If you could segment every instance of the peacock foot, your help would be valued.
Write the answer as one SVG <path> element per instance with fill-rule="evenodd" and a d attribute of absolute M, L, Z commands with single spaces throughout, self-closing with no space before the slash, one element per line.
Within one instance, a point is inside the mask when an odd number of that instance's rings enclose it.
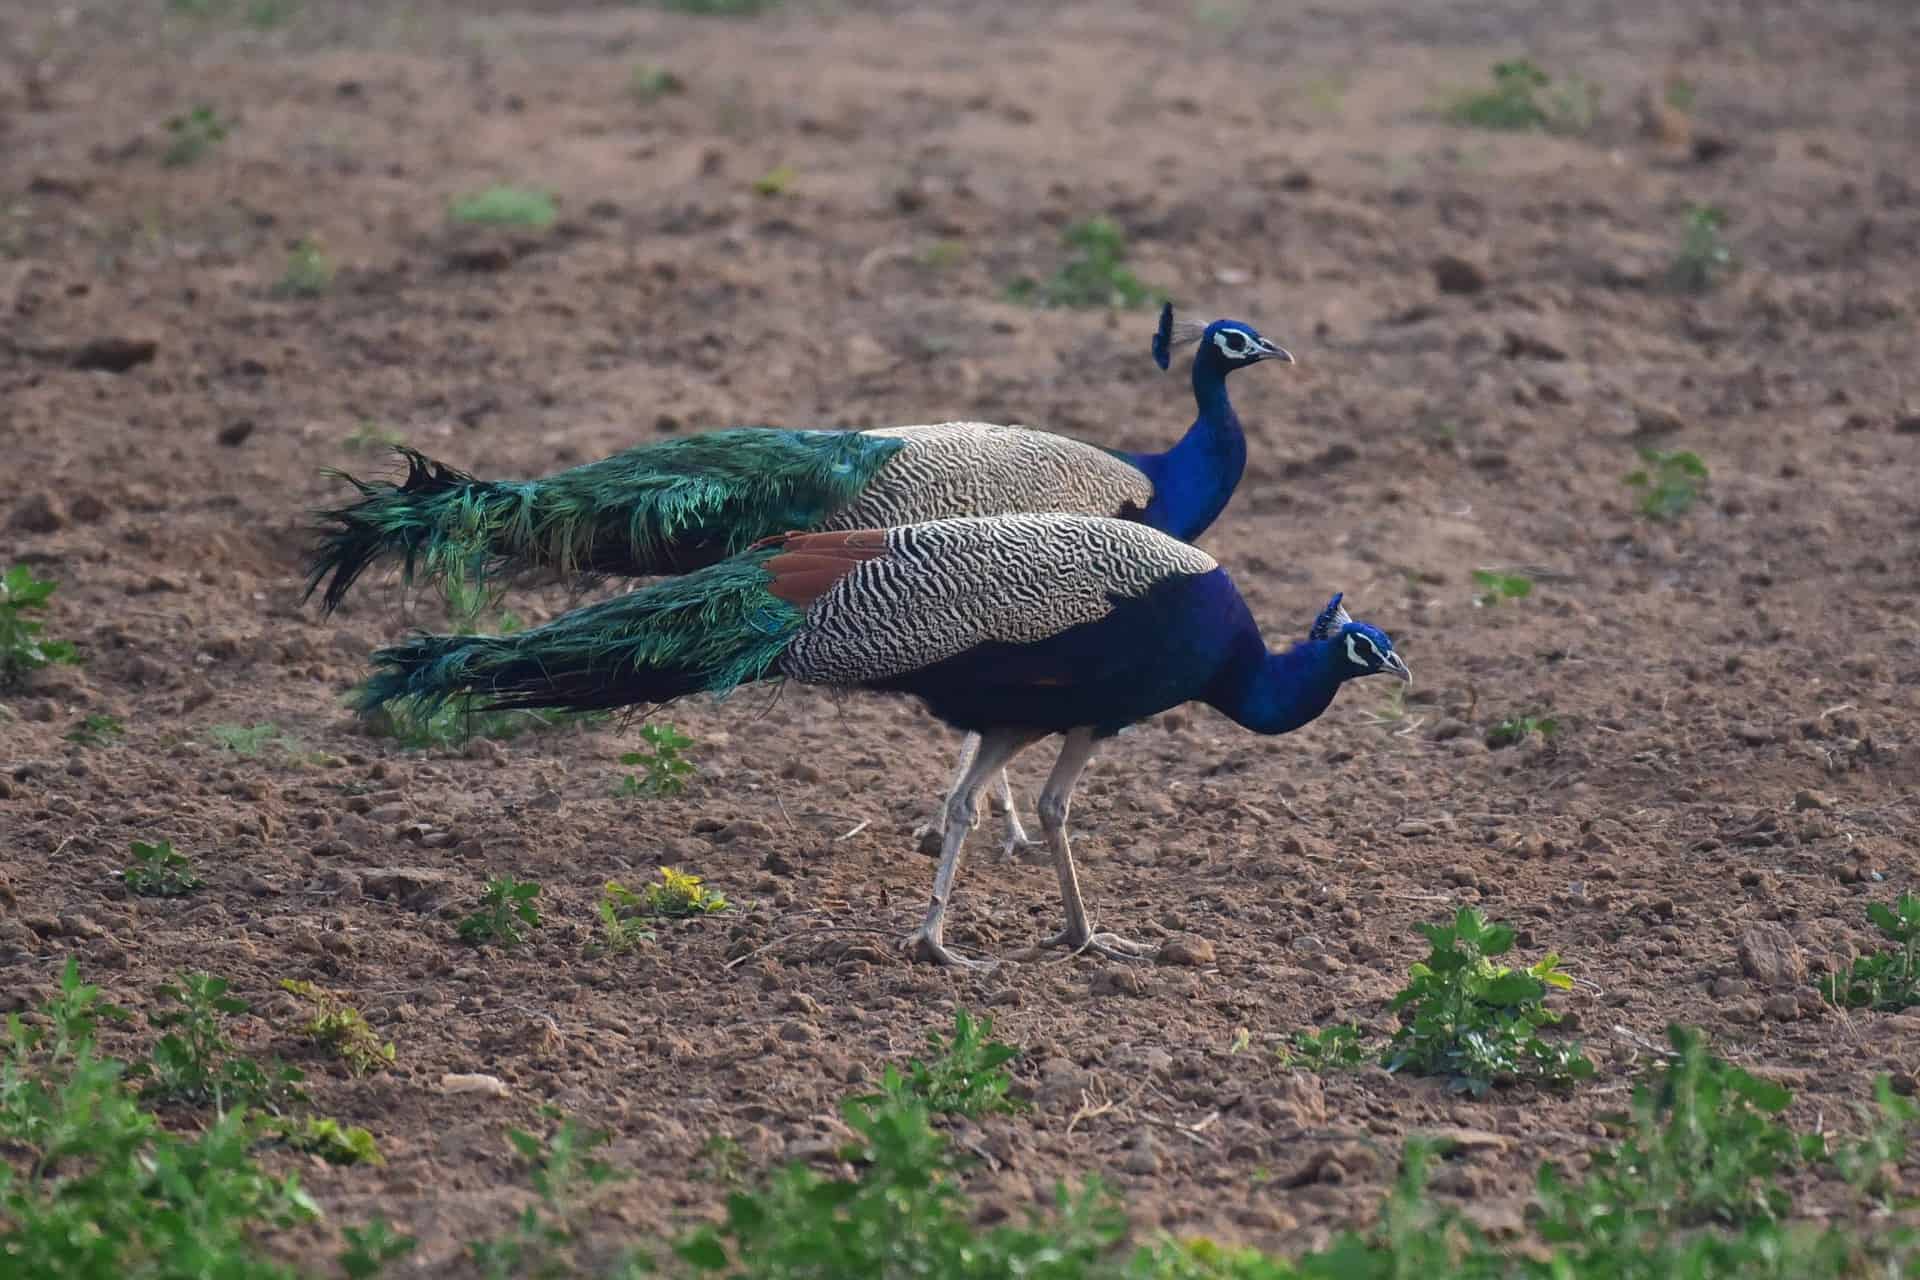
<path fill-rule="evenodd" d="M 939 930 L 929 931 L 923 924 L 901 940 L 900 947 L 914 960 L 936 964 L 945 967 L 982 971 L 994 968 L 995 962 L 988 960 L 976 961 L 957 956 L 946 947 Z"/>
<path fill-rule="evenodd" d="M 1042 842 L 1030 838 L 1017 818 L 1009 813 L 1005 837 L 1000 847 L 1003 857 L 1010 860 L 1031 860 L 1024 857 L 1025 851 L 1043 848 Z"/>
<path fill-rule="evenodd" d="M 1151 958 L 1157 951 L 1156 947 L 1128 939 L 1112 933 L 1086 930 L 1078 935 L 1070 928 L 1041 941 L 1040 946 L 1050 948 L 1066 948 L 1072 955 L 1090 952 L 1114 959 L 1126 960 Z"/>

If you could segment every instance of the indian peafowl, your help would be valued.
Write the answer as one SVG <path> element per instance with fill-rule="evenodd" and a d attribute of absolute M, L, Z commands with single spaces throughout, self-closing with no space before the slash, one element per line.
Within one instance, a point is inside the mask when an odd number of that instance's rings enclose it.
<path fill-rule="evenodd" d="M 1191 377 L 1198 415 L 1178 444 L 1163 453 L 1126 453 L 1023 427 L 961 422 L 849 432 L 737 428 L 638 447 L 536 481 L 482 482 L 403 448 L 410 469 L 402 485 L 371 484 L 343 475 L 362 495 L 353 505 L 320 513 L 323 534 L 308 574 L 307 597 L 324 584 L 323 607 L 330 613 L 362 572 L 384 556 L 400 556 L 409 583 L 419 566 L 428 580 L 538 568 L 624 577 L 686 572 L 740 551 L 761 538 L 796 530 L 840 530 L 892 526 L 948 517 L 1056 511 L 1129 517 L 1189 542 L 1210 526 L 1229 500 L 1245 468 L 1245 436 L 1227 395 L 1226 376 L 1240 367 L 1294 357 L 1239 321 L 1175 327 L 1171 304 L 1163 307 L 1151 349 L 1158 366 L 1167 369 L 1175 342 L 1198 341 Z M 1020 823 L 1005 773 L 997 781 L 1008 819 L 1007 852 L 1031 844 Z M 964 777 L 979 743 L 969 736 L 954 781 Z M 944 833 L 944 808 L 922 831 Z"/>
<path fill-rule="evenodd" d="M 621 597 L 571 611 L 538 628 L 503 638 L 421 635 L 373 654 L 376 672 L 362 690 L 363 712 L 406 697 L 431 705 L 468 693 L 495 707 L 600 709 L 659 703 L 702 690 L 718 695 L 763 678 L 913 695 L 944 723 L 979 736 L 979 748 L 945 802 L 946 831 L 927 915 L 903 944 L 922 959 L 969 966 L 944 944 L 943 920 L 982 787 L 1022 749 L 1051 734 L 1065 739 L 1037 806 L 1063 898 L 1067 926 L 1043 944 L 1125 957 L 1146 954 L 1141 944 L 1093 930 L 1077 885 L 1066 824 L 1072 791 L 1097 742 L 1136 721 L 1191 700 L 1208 703 L 1248 729 L 1273 735 L 1297 729 L 1322 714 L 1346 679 L 1385 672 L 1410 682 L 1410 672 L 1383 631 L 1349 618 L 1336 594 L 1299 644 L 1271 653 L 1232 581 L 1208 554 L 1138 523 L 1069 513 L 948 519 L 887 529 L 792 533 L 769 538 L 735 557 Z"/>

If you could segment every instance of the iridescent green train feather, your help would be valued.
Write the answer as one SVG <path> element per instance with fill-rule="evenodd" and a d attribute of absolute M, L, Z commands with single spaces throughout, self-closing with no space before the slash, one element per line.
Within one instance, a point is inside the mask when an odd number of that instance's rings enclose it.
<path fill-rule="evenodd" d="M 769 546 L 564 615 L 541 627 L 503 637 L 418 635 L 372 655 L 376 671 L 359 692 L 358 707 L 367 712 L 393 700 L 408 700 L 425 711 L 468 693 L 490 710 L 561 705 L 576 711 L 662 702 L 694 692 L 722 693 L 765 677 L 804 622 L 804 613 L 766 591 L 770 576 L 763 567 L 780 549 Z"/>
<path fill-rule="evenodd" d="M 307 574 L 307 597 L 323 587 L 324 610 L 332 612 L 361 573 L 384 557 L 400 557 L 403 582 L 472 582 L 536 568 L 572 574 L 633 577 L 687 571 L 734 554 L 766 536 L 813 527 L 852 499 L 902 446 L 899 439 L 846 432 L 737 428 L 639 447 L 532 482 L 485 482 L 401 447 L 409 472 L 401 484 L 369 483 L 335 471 L 359 491 L 359 502 L 320 513 L 319 542 Z"/>

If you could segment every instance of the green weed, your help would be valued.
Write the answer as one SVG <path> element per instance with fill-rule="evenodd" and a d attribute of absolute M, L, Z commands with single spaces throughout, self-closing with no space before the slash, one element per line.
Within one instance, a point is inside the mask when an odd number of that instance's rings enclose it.
<path fill-rule="evenodd" d="M 1642 445 L 1637 452 L 1645 466 L 1626 475 L 1622 482 L 1639 493 L 1638 509 L 1642 515 L 1659 520 L 1673 519 L 1687 512 L 1697 500 L 1708 479 L 1708 469 L 1698 455 L 1690 451 L 1660 451 Z"/>
<path fill-rule="evenodd" d="M 210 1102 L 222 1113 L 236 1106 L 273 1110 L 305 1099 L 299 1085 L 304 1077 L 297 1069 L 276 1062 L 264 1067 L 240 1055 L 223 1026 L 225 1018 L 249 1012 L 247 1003 L 229 994 L 230 981 L 204 973 L 189 973 L 172 983 L 162 983 L 155 994 L 170 1005 L 150 1015 L 148 1021 L 165 1032 L 152 1048 L 148 1059 L 129 1070 L 129 1078 L 142 1082 L 141 1096 L 148 1100 L 197 1104 Z"/>
<path fill-rule="evenodd" d="M 308 236 L 298 241 L 290 248 L 284 272 L 274 290 L 282 296 L 295 297 L 315 297 L 324 294 L 333 281 L 335 270 L 333 263 L 315 237 Z"/>
<path fill-rule="evenodd" d="M 1920 897 L 1904 892 L 1892 907 L 1874 902 L 1866 908 L 1869 921 L 1894 948 L 1856 957 L 1845 974 L 1823 976 L 1819 987 L 1826 999 L 1839 1007 L 1894 1011 L 1920 1005 Z"/>
<path fill-rule="evenodd" d="M 347 1245 L 339 1256 L 339 1263 L 348 1280 L 370 1280 L 381 1273 L 387 1265 L 408 1255 L 417 1247 L 415 1238 L 395 1233 L 384 1218 L 376 1215 L 363 1228 L 345 1227 L 342 1233 Z"/>
<path fill-rule="evenodd" d="M 269 745 L 278 744 L 287 749 L 291 742 L 276 725 L 269 721 L 252 725 L 224 724 L 212 726 L 208 731 L 208 736 L 215 745 L 244 758 L 252 758 L 261 755 Z"/>
<path fill-rule="evenodd" d="M 731 1136 L 716 1134 L 709 1137 L 702 1147 L 701 1153 L 708 1163 L 698 1176 L 705 1180 L 727 1185 L 734 1185 L 742 1181 L 747 1159 L 744 1149 Z"/>
<path fill-rule="evenodd" d="M 557 220 L 557 205 L 551 194 L 543 191 L 504 186 L 494 186 L 477 193 L 454 200 L 449 209 L 450 217 L 458 223 L 541 229 L 548 227 Z"/>
<path fill-rule="evenodd" d="M 951 1114 L 974 1118 L 988 1114 L 1022 1110 L 1025 1104 L 1008 1093 L 1012 1082 L 1001 1066 L 1019 1056 L 1019 1051 L 1009 1045 L 988 1039 L 992 1032 L 992 1018 L 986 1015 L 976 1021 L 964 1009 L 956 1010 L 953 1038 L 948 1042 L 937 1032 L 928 1032 L 931 1061 L 911 1060 L 904 1075 L 890 1064 L 883 1071 L 879 1093 L 861 1099 L 862 1103 L 906 1105 L 916 1101 L 933 1114 Z"/>
<path fill-rule="evenodd" d="M 652 0 L 660 7 L 669 11 L 702 16 L 735 17 L 747 17 L 756 16 L 778 7 L 780 0 Z"/>
<path fill-rule="evenodd" d="M 363 419 L 354 429 L 341 439 L 342 447 L 353 452 L 381 450 L 405 443 L 405 435 L 370 419 Z"/>
<path fill-rule="evenodd" d="M 916 252 L 916 260 L 921 266 L 934 270 L 948 270 L 959 266 L 967 260 L 970 251 L 963 241 L 949 239 L 933 241 Z"/>
<path fill-rule="evenodd" d="M 1695 205 L 1688 208 L 1683 224 L 1681 244 L 1668 270 L 1668 283 L 1673 289 L 1683 292 L 1706 292 L 1737 266 L 1733 252 L 1721 235 L 1727 220 L 1724 211 L 1713 205 Z"/>
<path fill-rule="evenodd" d="M 382 1166 L 385 1162 L 371 1133 L 362 1127 L 343 1125 L 334 1118 L 305 1115 L 300 1117 L 277 1120 L 271 1128 L 272 1135 L 292 1149 L 319 1156 L 330 1164 L 348 1166 L 365 1164 Z"/>
<path fill-rule="evenodd" d="M 1511 949 L 1516 935 L 1510 926 L 1488 922 L 1475 908 L 1461 907 L 1451 923 L 1416 926 L 1431 948 L 1427 959 L 1410 967 L 1410 981 L 1387 1006 L 1402 1019 L 1383 1060 L 1389 1070 L 1445 1078 L 1452 1087 L 1482 1096 L 1492 1085 L 1523 1081 L 1562 1086 L 1592 1076 L 1593 1064 L 1574 1046 L 1545 1042 L 1537 1033 L 1560 1019 L 1543 1005 L 1547 990 L 1572 986 L 1552 952 L 1522 970 L 1492 963 Z"/>
<path fill-rule="evenodd" d="M 1477 607 L 1492 607 L 1508 600 L 1518 601 L 1527 598 L 1532 593 L 1533 583 L 1531 579 L 1522 575 L 1480 570 L 1474 570 L 1471 574 L 1473 582 L 1480 589 L 1473 598 Z"/>
<path fill-rule="evenodd" d="M 668 69 L 652 64 L 643 64 L 633 67 L 628 80 L 628 93 L 639 102 L 651 102 L 663 97 L 683 93 L 686 88 L 685 82 L 677 75 Z"/>
<path fill-rule="evenodd" d="M 81 660 L 77 650 L 70 642 L 41 639 L 43 624 L 25 615 L 46 610 L 48 597 L 58 588 L 54 581 L 37 579 L 26 565 L 15 565 L 0 577 L 0 688 L 16 685 L 30 672 L 52 664 L 76 664 Z"/>
<path fill-rule="evenodd" d="M 650 913 L 646 903 L 641 897 L 616 881 L 607 881 L 598 908 L 603 938 L 599 946 L 601 951 L 608 954 L 623 954 L 634 949 L 641 943 L 654 940 L 655 932 L 643 926 L 642 919 Z"/>
<path fill-rule="evenodd" d="M 313 1220 L 319 1213 L 294 1176 L 271 1177 L 254 1162 L 251 1152 L 262 1134 L 257 1117 L 244 1108 L 221 1112 L 202 1132 L 185 1136 L 162 1127 L 127 1085 L 128 1063 L 100 1054 L 96 1037 L 101 1019 L 126 1020 L 126 1012 L 101 1000 L 98 988 L 81 982 L 75 961 L 67 960 L 57 994 L 41 1006 L 36 1025 L 9 1014 L 0 1066 L 0 1147 L 10 1158 L 0 1164 L 0 1271 L 10 1276 L 84 1279 L 124 1277 L 293 1280 L 294 1272 L 266 1257 L 255 1240 L 260 1231 Z"/>
<path fill-rule="evenodd" d="M 1469 127 L 1502 131 L 1524 131 L 1538 128 L 1571 134 L 1584 133 L 1593 123 L 1599 96 L 1597 87 L 1574 77 L 1556 86 L 1550 76 L 1530 60 L 1522 58 L 1496 63 L 1492 68 L 1492 87 L 1462 95 L 1451 104 L 1446 113 L 1454 123 Z"/>
<path fill-rule="evenodd" d="M 765 198 L 772 198 L 785 194 L 799 175 L 791 165 L 782 164 L 755 180 L 752 186 L 755 193 Z"/>
<path fill-rule="evenodd" d="M 1504 718 L 1487 731 L 1484 741 L 1489 749 L 1501 749 L 1517 745 L 1534 735 L 1549 739 L 1556 735 L 1559 728 L 1557 720 L 1550 716 L 1521 715 Z"/>
<path fill-rule="evenodd" d="M 659 867 L 661 881 L 644 885 L 640 901 L 650 915 L 670 917 L 687 917 L 726 911 L 731 905 L 723 895 L 704 886 L 700 877 L 668 867 Z"/>
<path fill-rule="evenodd" d="M 694 741 L 670 723 L 651 723 L 641 726 L 640 735 L 651 750 L 623 753 L 619 759 L 623 765 L 642 768 L 644 776 L 626 775 L 617 792 L 624 796 L 677 794 L 684 791 L 694 766 L 680 753 Z"/>
<path fill-rule="evenodd" d="M 174 850 L 169 840 L 152 843 L 135 840 L 129 845 L 134 862 L 123 870 L 122 878 L 127 890 L 139 896 L 168 898 L 184 896 L 201 887 L 202 883 L 187 856 Z"/>
<path fill-rule="evenodd" d="M 341 1001 L 337 995 L 311 982 L 284 978 L 279 986 L 307 1004 L 312 1012 L 300 1029 L 303 1035 L 343 1061 L 354 1075 L 365 1075 L 385 1068 L 396 1060 L 396 1049 L 393 1043 L 380 1040 L 358 1009 Z"/>
<path fill-rule="evenodd" d="M 223 118 L 209 105 L 199 104 L 183 114 L 169 118 L 165 125 L 170 138 L 162 154 L 162 163 L 169 167 L 183 167 L 193 164 L 228 138 L 233 122 Z"/>
<path fill-rule="evenodd" d="M 107 714 L 89 713 L 65 735 L 67 741 L 83 747 L 94 748 L 104 747 L 125 734 L 125 726 L 118 718 Z"/>
<path fill-rule="evenodd" d="M 509 875 L 489 878 L 482 895 L 478 910 L 460 921 L 457 927 L 458 938 L 471 945 L 497 944 L 506 948 L 525 942 L 530 931 L 542 923 L 534 901 L 541 891 L 539 883 L 519 882 Z"/>
<path fill-rule="evenodd" d="M 525 1209 L 509 1232 L 493 1239 L 469 1244 L 469 1255 L 489 1280 L 502 1280 L 521 1275 L 577 1275 L 571 1250 L 581 1218 L 604 1188 L 627 1175 L 593 1153 L 611 1139 L 607 1132 L 581 1132 L 570 1119 L 562 1119 L 544 1140 L 519 1130 L 510 1130 L 507 1137 L 520 1158 L 531 1166 L 530 1181 L 539 1199 Z M 558 1112 L 549 1107 L 543 1113 L 550 1119 L 558 1118 Z"/>
<path fill-rule="evenodd" d="M 1295 1067 L 1319 1073 L 1357 1070 L 1374 1062 L 1378 1055 L 1362 1041 L 1358 1024 L 1349 1023 L 1329 1027 L 1317 1032 L 1303 1030 L 1293 1033 L 1291 1045 L 1278 1049 L 1277 1054 L 1284 1066 Z"/>
<path fill-rule="evenodd" d="M 1020 277 L 1007 287 L 1007 297 L 1012 301 L 1038 307 L 1099 307 L 1132 308 L 1163 300 L 1163 294 L 1141 282 L 1124 264 L 1126 253 L 1124 232 L 1116 222 L 1100 216 L 1072 224 L 1062 236 L 1069 253 L 1068 259 L 1048 280 Z"/>

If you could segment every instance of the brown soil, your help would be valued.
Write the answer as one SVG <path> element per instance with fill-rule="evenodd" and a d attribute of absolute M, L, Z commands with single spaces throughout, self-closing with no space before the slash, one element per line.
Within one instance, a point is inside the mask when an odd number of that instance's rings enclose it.
<path fill-rule="evenodd" d="M 835 1101 L 965 1006 L 992 1011 L 1041 1107 L 982 1127 L 979 1194 L 1011 1208 L 1065 1175 L 1101 1172 L 1155 1225 L 1290 1248 L 1370 1215 L 1403 1134 L 1453 1124 L 1500 1135 L 1449 1168 L 1442 1187 L 1493 1223 L 1514 1221 L 1538 1160 L 1577 1152 L 1670 1019 L 1702 1024 L 1733 1058 L 1795 1085 L 1799 1119 L 1835 1123 L 1883 1070 L 1913 1079 L 1915 1019 L 1823 1011 L 1810 984 L 1870 942 L 1862 908 L 1912 886 L 1920 853 L 1920 495 L 1914 333 L 1920 242 L 1913 9 L 1896 4 L 1622 2 L 1571 30 L 1534 4 L 1151 5 L 875 4 L 717 22 L 616 4 L 321 4 L 273 31 L 135 4 L 19 7 L 0 21 L 16 74 L 0 85 L 0 441 L 7 463 L 0 555 L 61 581 L 49 625 L 87 655 L 8 696 L 0 750 L 0 1004 L 40 1000 L 68 954 L 129 1007 L 183 967 L 225 973 L 256 1006 L 247 1045 L 306 1061 L 326 1110 L 376 1131 L 386 1168 L 306 1173 L 336 1223 L 388 1212 L 440 1269 L 524 1194 L 502 1136 L 547 1101 L 613 1129 L 636 1178 L 610 1202 L 608 1228 L 636 1236 L 714 1209 L 719 1190 L 695 1176 L 708 1135 L 731 1133 L 757 1161 L 811 1151 L 838 1132 Z M 532 476 L 672 432 L 743 422 L 864 425 L 969 416 L 1030 422 L 1116 446 L 1161 446 L 1192 416 L 1184 381 L 1151 368 L 1149 313 L 1033 312 L 1001 301 L 1006 280 L 1053 267 L 1063 224 L 1106 211 L 1129 229 L 1136 268 L 1195 315 L 1247 318 L 1302 361 L 1235 380 L 1254 455 L 1236 502 L 1206 539 L 1278 638 L 1300 631 L 1332 589 L 1394 635 L 1419 681 L 1403 709 L 1363 682 L 1304 732 L 1263 741 L 1198 708 L 1174 712 L 1107 746 L 1075 812 L 1089 901 L 1108 928 L 1206 939 L 1217 959 L 1115 979 L 1095 961 L 1014 962 L 983 978 L 908 966 L 889 947 L 921 911 L 932 865 L 911 846 L 957 744 L 911 705 L 788 693 L 677 709 L 703 772 L 683 799 L 616 798 L 628 735 L 608 729 L 529 736 L 452 755 L 409 754 L 357 732 L 341 705 L 371 646 L 440 615 L 374 582 L 330 623 L 299 604 L 304 511 L 340 495 L 321 467 L 380 471 L 368 422 L 481 475 Z M 1322 1080 L 1282 1069 L 1266 1049 L 1294 1028 L 1352 1018 L 1381 1031 L 1423 921 L 1468 901 L 1523 927 L 1523 952 L 1560 951 L 1581 977 L 1566 1004 L 1601 1065 L 1600 1081 L 1565 1099 L 1509 1092 L 1478 1103 L 1376 1071 Z M 1595 125 L 1580 137 L 1463 131 L 1433 107 L 1516 51 L 1605 89 Z M 698 872 L 743 905 L 619 960 L 589 954 L 599 887 L 667 863 Z M 1011 955 L 1058 922 L 1051 872 L 985 857 L 978 840 L 949 934 L 965 950 Z M 393 1072 L 356 1082 L 304 1054 L 273 991 L 279 977 L 314 978 L 348 995 L 400 1046 Z M 472 952 L 451 936 L 484 876 L 537 879 L 549 923 L 519 952 Z M 1696 450 L 1712 469 L 1707 496 L 1677 522 L 1643 520 L 1622 480 L 1638 443 Z M 454 235 L 447 200 L 497 181 L 551 189 L 563 216 L 545 235 Z M 1725 206 L 1740 271 L 1697 298 L 1661 286 L 1689 203 Z M 130 839 L 167 837 L 197 859 L 209 886 L 178 903 L 128 898 L 117 879 Z M 236 124 L 197 164 L 166 166 L 166 120 L 204 101 Z M 315 234 L 341 270 L 322 298 L 276 294 L 291 243 Z M 293 739 L 248 759 L 211 744 L 211 727 L 271 721 Z M 1531 573 L 1530 600 L 1476 608 L 1477 567 Z M 1672 70 L 1698 88 L 1693 120 L 1632 105 Z M 1555 737 L 1490 752 L 1485 731 L 1520 714 L 1554 716 Z M 1774 923 L 1792 944 L 1779 991 L 1742 960 Z M 499 1102 L 442 1094 L 443 1072 L 492 1072 L 513 1089 Z M 124 740 L 81 751 L 63 737 L 88 712 L 121 717 Z M 671 69 L 686 91 L 643 102 L 629 88 L 636 63 Z M 567 607 L 557 587 L 512 598 L 529 620 Z M 1014 771 L 1028 805 L 1046 764 L 1038 752 Z M 777 197 L 752 187 L 779 164 L 797 175 Z"/>

